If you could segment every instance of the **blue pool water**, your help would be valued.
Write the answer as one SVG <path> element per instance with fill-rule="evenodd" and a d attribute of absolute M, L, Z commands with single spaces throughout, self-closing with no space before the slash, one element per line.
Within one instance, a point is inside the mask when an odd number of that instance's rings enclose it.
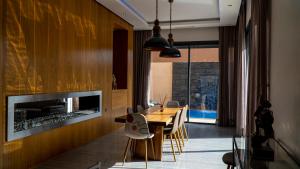
<path fill-rule="evenodd" d="M 201 118 L 212 119 L 216 119 L 217 117 L 216 111 L 206 110 L 200 110 L 190 109 L 192 110 L 188 110 L 188 115 L 189 113 L 190 118 Z"/>

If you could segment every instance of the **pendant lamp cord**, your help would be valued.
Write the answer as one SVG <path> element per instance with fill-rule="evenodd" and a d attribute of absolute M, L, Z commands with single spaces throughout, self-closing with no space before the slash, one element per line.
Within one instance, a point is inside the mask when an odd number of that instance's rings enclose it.
<path fill-rule="evenodd" d="M 156 0 L 156 21 L 158 18 L 158 0 Z"/>
<path fill-rule="evenodd" d="M 172 1 L 171 0 L 169 1 L 170 3 L 170 34 L 172 30 L 172 28 L 171 30 L 172 18 Z"/>

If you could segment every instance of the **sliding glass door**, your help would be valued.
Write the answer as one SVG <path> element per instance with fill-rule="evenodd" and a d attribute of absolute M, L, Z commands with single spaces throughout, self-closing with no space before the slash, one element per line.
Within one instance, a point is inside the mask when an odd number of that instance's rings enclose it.
<path fill-rule="evenodd" d="M 189 86 L 190 90 L 188 96 L 190 101 L 189 105 L 189 109 L 188 118 L 190 122 L 209 123 L 215 124 L 217 116 L 218 95 L 219 87 L 219 65 L 218 48 L 202 48 L 196 47 L 194 48 L 190 48 L 190 82 Z"/>
<path fill-rule="evenodd" d="M 153 52 L 151 57 L 152 61 L 151 64 L 149 94 L 150 105 L 153 105 L 164 102 L 165 105 L 168 101 L 174 100 L 178 101 L 181 106 L 189 105 L 188 117 L 187 118 L 189 122 L 202 123 L 216 124 L 219 87 L 219 64 L 218 47 L 217 43 L 210 45 L 204 45 L 185 43 L 176 45 L 182 53 L 182 58 L 160 58 L 158 52 Z"/>

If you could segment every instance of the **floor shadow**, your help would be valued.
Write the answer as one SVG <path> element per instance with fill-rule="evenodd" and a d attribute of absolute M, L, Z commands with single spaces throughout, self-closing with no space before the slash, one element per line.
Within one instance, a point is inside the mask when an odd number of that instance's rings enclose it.
<path fill-rule="evenodd" d="M 235 134 L 235 128 L 233 127 L 220 127 L 216 125 L 206 124 L 188 123 L 186 123 L 187 133 L 188 131 L 189 138 L 232 138 Z"/>
<path fill-rule="evenodd" d="M 109 134 L 90 143 L 59 155 L 49 160 L 34 169 L 37 169 L 81 169 L 95 169 L 90 167 L 100 162 L 101 169 L 119 168 L 128 169 L 132 169 L 145 168 L 144 159 L 133 159 L 129 153 L 128 156 L 128 160 L 123 167 L 122 164 L 123 155 L 128 138 L 124 134 L 124 127 L 114 132 Z M 224 153 L 230 151 L 232 145 L 230 138 L 234 135 L 235 129 L 233 128 L 225 128 L 214 125 L 197 124 L 193 123 L 187 123 L 186 125 L 189 136 L 189 140 L 186 145 L 181 154 L 176 153 L 177 162 L 174 162 L 170 146 L 170 142 L 167 138 L 163 147 L 163 157 L 162 161 L 149 161 L 148 168 L 157 168 L 170 167 L 172 168 L 181 163 L 187 163 L 187 165 L 193 164 L 194 166 L 211 161 L 212 165 L 218 164 L 221 168 L 223 164 L 221 158 Z M 210 153 L 210 160 L 207 160 L 207 153 Z M 163 165 L 163 167 L 159 166 Z"/>

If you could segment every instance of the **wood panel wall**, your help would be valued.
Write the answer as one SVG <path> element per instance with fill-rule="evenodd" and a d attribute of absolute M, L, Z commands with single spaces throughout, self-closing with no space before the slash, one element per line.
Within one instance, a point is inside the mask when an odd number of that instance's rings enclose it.
<path fill-rule="evenodd" d="M 120 90 L 113 90 L 112 95 L 112 112 L 114 112 L 114 116 L 116 117 L 124 115 L 126 115 L 128 104 L 129 101 L 127 97 L 128 93 L 128 90 L 126 89 L 122 89 Z M 113 124 L 115 125 L 114 128 L 120 128 L 118 127 L 123 126 L 123 124 L 117 123 Z"/>
<path fill-rule="evenodd" d="M 25 169 L 37 164 L 57 154 L 78 146 L 89 142 L 94 139 L 112 131 L 116 128 L 114 122 L 112 108 L 112 63 L 113 31 L 115 25 L 120 26 L 128 31 L 128 86 L 127 95 L 129 107 L 132 103 L 132 65 L 133 31 L 132 26 L 127 23 L 93 0 L 5 0 L 4 10 L 0 10 L 5 12 L 4 18 L 0 18 L 4 23 L 3 25 L 4 29 L 1 35 L 4 35 L 4 39 L 0 39 L 4 47 L 0 60 L 1 93 L 0 97 L 1 133 L 1 142 L 0 147 L 2 158 L 2 168 L 17 169 Z M 10 142 L 5 141 L 5 122 L 6 111 L 5 98 L 9 95 L 16 95 L 42 93 L 49 93 L 75 91 L 87 91 L 90 90 L 103 90 L 103 115 L 102 117 L 52 130 L 46 132 Z"/>
<path fill-rule="evenodd" d="M 3 91 L 2 93 L 3 85 L 3 67 L 2 64 L 4 51 L 3 53 L 3 19 L 4 13 L 3 4 L 3 0 L 0 0 L 0 108 L 2 108 L 4 103 L 3 98 Z M 3 133 L 4 129 L 3 121 L 3 117 L 1 111 L 3 109 L 0 109 L 0 168 L 2 168 L 3 160 L 3 141 L 4 141 L 2 133 Z"/>

